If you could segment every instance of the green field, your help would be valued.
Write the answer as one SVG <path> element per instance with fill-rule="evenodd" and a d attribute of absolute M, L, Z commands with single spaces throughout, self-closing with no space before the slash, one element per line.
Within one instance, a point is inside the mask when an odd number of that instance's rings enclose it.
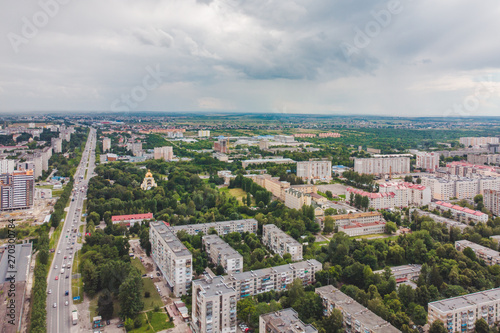
<path fill-rule="evenodd" d="M 248 193 L 240 188 L 234 188 L 230 189 L 226 187 L 224 187 L 219 190 L 222 192 L 227 193 L 232 196 L 238 198 L 236 199 L 240 202 L 242 202 L 243 197 L 246 201 L 247 194 Z M 252 204 L 255 204 L 254 201 L 253 197 L 252 200 Z"/>
<path fill-rule="evenodd" d="M 162 300 L 153 282 L 153 280 L 148 277 L 143 279 L 143 287 L 142 300 L 144 303 L 144 310 L 153 310 L 156 305 L 160 307 L 164 305 Z M 141 275 L 146 274 L 146 270 L 138 258 L 133 258 L 131 262 L 133 266 L 139 269 Z M 144 297 L 145 292 L 149 292 L 151 297 L 147 298 Z"/>
<path fill-rule="evenodd" d="M 128 332 L 137 333 L 149 332 L 153 333 L 168 329 L 174 327 L 174 324 L 170 320 L 168 316 L 165 312 L 155 312 L 151 311 L 146 313 L 141 313 L 139 316 L 144 324 L 141 327 Z"/>

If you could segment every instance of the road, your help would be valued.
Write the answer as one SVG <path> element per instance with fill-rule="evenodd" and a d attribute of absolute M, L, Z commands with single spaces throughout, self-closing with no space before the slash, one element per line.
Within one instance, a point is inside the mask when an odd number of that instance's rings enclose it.
<path fill-rule="evenodd" d="M 72 304 L 71 275 L 73 264 L 73 258 L 74 252 L 81 248 L 81 244 L 76 243 L 78 229 L 81 224 L 81 218 L 83 203 L 86 197 L 86 192 L 89 179 L 92 177 L 95 165 L 96 130 L 91 128 L 82 158 L 74 176 L 74 186 L 69 207 L 60 237 L 55 252 L 48 276 L 47 305 L 47 332 L 62 333 L 70 332 L 72 328 L 71 312 L 73 308 Z M 64 295 L 67 290 L 69 295 Z M 64 305 L 67 300 L 68 305 Z M 68 263 L 71 267 L 67 268 Z"/>

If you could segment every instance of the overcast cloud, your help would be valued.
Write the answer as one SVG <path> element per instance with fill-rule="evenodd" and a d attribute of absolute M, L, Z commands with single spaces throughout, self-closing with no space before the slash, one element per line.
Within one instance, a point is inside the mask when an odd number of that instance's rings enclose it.
<path fill-rule="evenodd" d="M 190 111 L 216 110 L 250 112 L 402 115 L 403 116 L 500 115 L 500 45 L 498 41 L 500 5 L 497 0 L 472 1 L 468 0 L 388 0 L 266 0 L 174 0 L 170 1 L 148 0 L 135 1 L 99 0 L 3 0 L 0 6 L 0 112 L 25 111 L 107 111 L 111 110 Z"/>

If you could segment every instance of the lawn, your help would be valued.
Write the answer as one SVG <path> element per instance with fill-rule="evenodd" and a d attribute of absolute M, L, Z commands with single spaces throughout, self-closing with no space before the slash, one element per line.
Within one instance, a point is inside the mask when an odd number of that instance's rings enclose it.
<path fill-rule="evenodd" d="M 246 201 L 247 194 L 248 193 L 240 188 L 234 188 L 230 189 L 226 187 L 220 189 L 221 192 L 225 192 L 232 196 L 237 198 L 238 201 L 242 202 L 243 197 Z M 254 205 L 253 199 L 252 197 L 252 201 Z"/>
<path fill-rule="evenodd" d="M 53 190 L 52 193 L 53 197 L 58 197 L 63 193 L 63 189 L 55 189 L 57 190 Z"/>
<path fill-rule="evenodd" d="M 157 332 L 168 329 L 174 327 L 174 324 L 170 320 L 168 316 L 165 312 L 155 312 L 151 311 L 146 313 L 141 313 L 139 316 L 144 324 L 141 327 L 130 331 L 132 333 Z"/>
<path fill-rule="evenodd" d="M 142 279 L 143 281 L 143 287 L 142 300 L 144 303 L 144 310 L 152 310 L 156 304 L 160 307 L 164 305 L 162 300 L 153 282 L 153 280 L 148 277 Z M 146 274 L 146 271 L 139 258 L 132 258 L 131 262 L 133 266 L 139 269 L 141 275 Z M 149 292 L 151 297 L 147 298 L 144 297 L 145 292 Z"/>
<path fill-rule="evenodd" d="M 80 300 L 76 301 L 73 301 L 74 304 L 78 304 L 82 302 L 83 300 L 83 281 L 81 277 L 80 278 L 71 280 L 72 290 L 72 297 L 80 296 Z M 75 252 L 75 256 L 72 268 L 72 274 L 77 274 L 78 272 L 78 268 L 80 264 L 80 254 L 81 250 Z"/>

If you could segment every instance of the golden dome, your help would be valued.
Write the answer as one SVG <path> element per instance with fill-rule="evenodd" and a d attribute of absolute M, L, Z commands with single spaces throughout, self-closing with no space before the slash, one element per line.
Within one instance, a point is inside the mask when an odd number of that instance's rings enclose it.
<path fill-rule="evenodd" d="M 150 170 L 148 168 L 147 174 L 146 172 L 145 178 L 152 178 L 153 176 Z"/>

